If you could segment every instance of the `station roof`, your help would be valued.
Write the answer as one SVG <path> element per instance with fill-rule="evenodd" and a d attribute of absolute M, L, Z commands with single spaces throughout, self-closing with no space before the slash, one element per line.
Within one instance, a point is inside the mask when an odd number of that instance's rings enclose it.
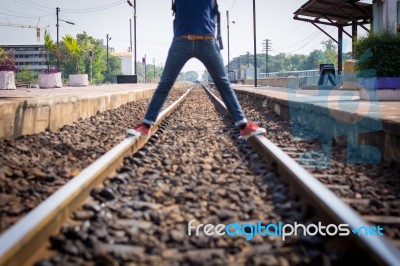
<path fill-rule="evenodd" d="M 357 25 L 369 24 L 373 17 L 372 4 L 358 2 L 360 0 L 309 0 L 296 11 L 294 13 L 294 19 L 315 23 L 333 26 L 347 26 L 351 25 L 353 21 L 357 21 Z"/>

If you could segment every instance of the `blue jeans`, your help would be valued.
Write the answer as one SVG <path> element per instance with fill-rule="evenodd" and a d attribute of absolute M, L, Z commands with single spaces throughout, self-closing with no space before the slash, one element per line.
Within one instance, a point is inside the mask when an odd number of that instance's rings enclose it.
<path fill-rule="evenodd" d="M 220 93 L 221 97 L 234 120 L 236 126 L 247 122 L 236 95 L 230 84 L 225 70 L 220 52 L 215 39 L 205 40 L 189 40 L 179 37 L 175 37 L 170 47 L 164 70 L 163 71 L 160 82 L 152 98 L 145 116 L 143 122 L 149 124 L 154 124 L 161 109 L 176 79 L 186 62 L 190 59 L 194 57 L 198 59 L 204 64 L 207 69 Z"/>

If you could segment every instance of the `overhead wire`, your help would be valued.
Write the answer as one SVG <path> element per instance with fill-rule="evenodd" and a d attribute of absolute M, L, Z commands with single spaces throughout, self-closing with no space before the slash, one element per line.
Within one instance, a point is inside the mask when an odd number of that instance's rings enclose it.
<path fill-rule="evenodd" d="M 52 8 L 39 5 L 40 4 L 32 3 L 27 1 L 21 0 L 13 0 L 17 3 L 21 5 L 22 5 L 38 10 L 43 11 L 44 8 L 47 11 L 52 9 Z"/>
<path fill-rule="evenodd" d="M 0 14 L 10 17 L 25 18 L 39 18 L 48 17 L 52 15 L 54 14 L 43 15 L 37 16 L 23 16 L 11 14 L 2 12 L 0 12 Z"/>
<path fill-rule="evenodd" d="M 120 0 L 118 1 L 117 1 L 110 3 L 109 4 L 96 7 L 87 8 L 79 9 L 64 9 L 64 12 L 69 13 L 87 13 L 96 12 L 108 9 L 124 4 L 126 4 L 126 1 L 124 0 Z"/>
<path fill-rule="evenodd" d="M 311 43 L 323 32 L 321 31 L 314 30 L 316 31 L 313 32 L 301 41 L 297 42 L 296 44 L 283 47 L 280 47 L 280 49 L 275 51 L 281 51 L 285 50 L 285 53 L 292 53 L 296 51 L 298 51 L 309 45 Z M 294 49 L 288 52 L 286 51 L 288 48 L 295 47 L 300 44 L 303 44 L 301 47 Z M 326 25 L 323 29 L 325 30 L 327 27 Z M 305 44 L 302 43 L 306 42 Z"/>
<path fill-rule="evenodd" d="M 288 52 L 288 53 L 292 53 L 300 50 L 306 47 L 313 42 L 315 38 L 319 36 L 322 32 L 320 31 L 315 37 L 305 44 L 299 48 Z"/>
<path fill-rule="evenodd" d="M 231 6 L 228 10 L 231 11 L 232 11 L 232 10 L 235 6 L 237 2 L 237 0 L 234 0 L 233 4 Z"/>
<path fill-rule="evenodd" d="M 320 32 L 320 31 L 316 29 L 310 33 L 308 36 L 301 40 L 296 42 L 295 44 L 281 47 L 281 49 L 285 49 L 297 46 L 297 45 L 305 42 L 310 39 L 314 39 Z"/>

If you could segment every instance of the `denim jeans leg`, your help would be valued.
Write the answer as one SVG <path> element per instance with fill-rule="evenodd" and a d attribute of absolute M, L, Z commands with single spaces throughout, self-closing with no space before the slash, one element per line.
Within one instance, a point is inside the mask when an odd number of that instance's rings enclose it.
<path fill-rule="evenodd" d="M 151 100 L 147 111 L 143 120 L 146 124 L 154 124 L 161 109 L 175 81 L 181 70 L 185 64 L 192 56 L 191 43 L 187 40 L 179 38 L 174 38 L 170 48 L 162 75 L 160 81 L 156 90 Z"/>
<path fill-rule="evenodd" d="M 215 39 L 198 42 L 195 57 L 199 59 L 203 63 L 207 69 L 220 93 L 223 100 L 229 112 L 234 120 L 236 126 L 247 122 L 245 116 L 235 93 L 230 84 L 224 67 L 222 58 L 218 47 L 217 47 Z"/>

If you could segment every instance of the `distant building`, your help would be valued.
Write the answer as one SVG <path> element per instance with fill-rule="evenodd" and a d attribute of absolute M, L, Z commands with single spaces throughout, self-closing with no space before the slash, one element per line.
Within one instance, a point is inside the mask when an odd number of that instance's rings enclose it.
<path fill-rule="evenodd" d="M 134 73 L 134 64 L 133 53 L 131 52 L 112 52 L 111 54 L 114 56 L 121 58 L 121 69 L 122 75 L 133 75 Z"/>
<path fill-rule="evenodd" d="M 36 44 L 4 45 L 0 44 L 0 48 L 1 48 L 14 54 L 16 61 L 16 67 L 22 69 L 26 68 L 32 71 L 42 71 L 47 69 L 47 52 L 45 46 L 42 44 Z"/>

